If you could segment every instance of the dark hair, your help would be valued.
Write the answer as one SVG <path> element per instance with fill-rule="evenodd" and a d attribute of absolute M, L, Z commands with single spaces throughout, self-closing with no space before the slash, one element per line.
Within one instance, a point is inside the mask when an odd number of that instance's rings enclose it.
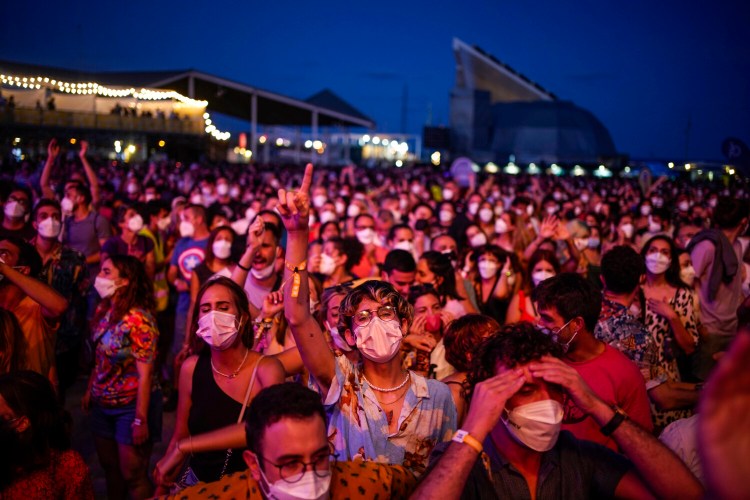
<path fill-rule="evenodd" d="M 537 249 L 531 256 L 529 260 L 525 275 L 526 283 L 530 291 L 533 287 L 533 283 L 532 276 L 534 267 L 540 262 L 547 262 L 551 264 L 556 274 L 560 274 L 561 269 L 560 264 L 555 253 L 551 251 L 543 249 Z"/>
<path fill-rule="evenodd" d="M 0 374 L 17 371 L 22 368 L 26 358 L 27 343 L 24 334 L 16 317 L 12 312 L 4 308 L 0 307 Z"/>
<path fill-rule="evenodd" d="M 364 217 L 367 217 L 373 220 L 374 223 L 375 219 L 370 213 L 366 212 L 362 212 L 355 217 L 353 221 L 353 225 L 356 227 L 357 224 L 360 219 Z"/>
<path fill-rule="evenodd" d="M 413 318 L 413 308 L 405 298 L 389 283 L 377 280 L 368 280 L 358 286 L 349 292 L 340 304 L 338 326 L 339 332 L 343 333 L 347 330 L 353 331 L 352 318 L 361 302 L 366 298 L 395 308 L 399 319 L 407 321 L 407 327 L 410 326 Z"/>
<path fill-rule="evenodd" d="M 747 218 L 750 211 L 748 200 L 728 197 L 720 197 L 714 210 L 713 217 L 713 221 L 716 227 L 720 229 L 733 229 L 739 226 L 743 218 Z"/>
<path fill-rule="evenodd" d="M 262 455 L 264 434 L 267 428 L 284 418 L 300 420 L 319 416 L 326 425 L 326 414 L 319 394 L 297 383 L 287 382 L 265 388 L 258 392 L 249 406 L 245 429 L 247 448 L 257 455 Z"/>
<path fill-rule="evenodd" d="M 26 196 L 28 201 L 27 205 L 27 209 L 30 209 L 34 202 L 34 197 L 32 191 L 28 186 L 17 184 L 10 190 L 9 195 L 15 192 L 23 192 Z"/>
<path fill-rule="evenodd" d="M 412 254 L 406 250 L 398 249 L 390 250 L 385 258 L 382 269 L 385 273 L 390 275 L 391 272 L 395 270 L 401 272 L 407 273 L 416 271 L 416 262 Z"/>
<path fill-rule="evenodd" d="M 583 318 L 586 328 L 592 333 L 596 325 L 601 311 L 602 299 L 601 295 L 590 282 L 577 273 L 562 273 L 540 283 L 532 292 L 531 299 L 537 306 L 537 310 L 541 310 L 554 308 L 563 319 L 567 322 L 579 316 Z"/>
<path fill-rule="evenodd" d="M 84 205 L 88 206 L 93 200 L 92 196 L 91 191 L 86 185 L 79 181 L 73 181 L 70 188 L 74 190 L 78 196 L 84 197 Z"/>
<path fill-rule="evenodd" d="M 238 312 L 237 320 L 240 321 L 239 334 L 241 341 L 248 349 L 252 349 L 254 340 L 253 333 L 253 327 L 249 307 L 249 303 L 247 295 L 243 288 L 232 280 L 224 276 L 211 277 L 207 282 L 203 284 L 198 293 L 195 300 L 191 322 L 188 341 L 191 353 L 196 354 L 200 354 L 203 350 L 208 349 L 208 345 L 196 333 L 198 329 L 198 321 L 200 317 L 200 301 L 208 289 L 215 286 L 223 286 L 229 290 L 233 298 L 235 306 Z"/>
<path fill-rule="evenodd" d="M 144 212 L 147 217 L 146 224 L 150 222 L 151 217 L 157 217 L 162 210 L 171 211 L 168 203 L 160 199 L 155 199 L 148 201 L 145 205 Z"/>
<path fill-rule="evenodd" d="M 633 292 L 639 284 L 640 278 L 646 271 L 643 257 L 639 254 L 631 247 L 627 245 L 621 245 L 614 247 L 604 254 L 601 261 L 601 274 L 603 278 L 606 290 L 610 291 L 617 294 L 624 294 Z"/>
<path fill-rule="evenodd" d="M 9 440 L 13 445 L 3 447 L 2 454 L 11 458 L 12 465 L 16 472 L 11 474 L 10 478 L 5 477 L 5 470 L 0 478 L 0 490 L 8 484 L 1 484 L 18 476 L 18 467 L 23 472 L 49 464 L 51 450 L 66 450 L 71 447 L 72 418 L 59 403 L 54 390 L 49 380 L 41 374 L 31 371 L 18 371 L 0 376 L 0 395 L 17 416 L 28 418 L 30 425 L 21 435 L 12 436 Z"/>
<path fill-rule="evenodd" d="M 341 237 L 341 229 L 337 222 L 335 221 L 328 221 L 326 222 L 321 224 L 319 228 L 318 234 L 320 238 L 321 238 L 327 227 L 332 225 L 332 226 L 336 227 L 338 235 L 337 237 Z"/>
<path fill-rule="evenodd" d="M 673 239 L 664 235 L 658 235 L 649 239 L 642 247 L 641 252 L 641 256 L 645 262 L 648 251 L 649 248 L 654 241 L 660 240 L 666 242 L 669 247 L 671 263 L 665 274 L 666 281 L 672 286 L 679 288 L 689 288 L 682 280 L 680 277 L 679 252 Z"/>
<path fill-rule="evenodd" d="M 545 355 L 551 355 L 559 358 L 562 354 L 562 348 L 550 336 L 546 335 L 527 321 L 501 326 L 499 331 L 482 342 L 473 352 L 473 358 L 470 370 L 467 375 L 467 386 L 466 393 L 467 399 L 470 401 L 475 385 L 495 375 L 499 364 L 509 369 L 539 359 Z M 545 284 L 552 280 L 545 280 Z"/>
<path fill-rule="evenodd" d="M 282 230 L 280 226 L 273 223 L 267 222 L 264 219 L 264 231 L 269 231 L 272 235 L 274 239 L 277 246 L 280 244 L 282 236 Z M 249 234 L 250 228 L 252 227 L 252 223 L 258 218 L 262 218 L 259 213 L 250 223 L 246 231 L 246 235 Z"/>
<path fill-rule="evenodd" d="M 0 241 L 6 241 L 10 243 L 18 249 L 18 259 L 16 265 L 20 267 L 21 266 L 29 267 L 31 276 L 36 278 L 41 271 L 43 263 L 42 260 L 35 247 L 26 241 L 18 237 L 12 236 L 0 237 Z"/>
<path fill-rule="evenodd" d="M 106 314 L 113 302 L 113 298 L 117 297 L 110 319 L 110 325 L 118 322 L 133 308 L 141 308 L 153 313 L 155 306 L 152 282 L 146 274 L 143 263 L 135 257 L 126 255 L 112 255 L 107 258 L 118 271 L 121 279 L 128 279 L 130 284 L 117 290 L 113 296 L 102 300 L 94 320 L 94 325 Z"/>
<path fill-rule="evenodd" d="M 404 229 L 409 230 L 414 237 L 414 230 L 407 224 L 394 224 L 390 229 L 387 236 L 387 241 L 392 242 L 395 237 L 396 231 Z"/>
<path fill-rule="evenodd" d="M 35 222 L 39 209 L 46 207 L 51 207 L 55 209 L 61 213 L 61 205 L 57 200 L 48 198 L 42 198 L 35 206 L 32 212 L 31 220 Z"/>
<path fill-rule="evenodd" d="M 500 330 L 500 324 L 492 317 L 480 314 L 467 314 L 449 323 L 444 334 L 443 339 L 446 360 L 457 370 L 461 372 L 468 372 L 470 368 L 474 350 L 482 341 L 486 337 Z"/>
<path fill-rule="evenodd" d="M 447 255 L 440 252 L 430 250 L 423 253 L 419 260 L 425 259 L 430 271 L 438 277 L 442 278 L 440 282 L 436 284 L 436 289 L 441 298 L 441 304 L 445 306 L 445 301 L 449 298 L 457 300 L 462 300 L 456 289 L 456 283 L 455 272 L 451 260 Z"/>
<path fill-rule="evenodd" d="M 344 265 L 345 272 L 350 272 L 352 268 L 359 263 L 364 253 L 364 245 L 355 238 L 347 237 L 343 238 L 335 237 L 326 241 L 326 243 L 331 243 L 339 253 L 346 256 L 346 261 Z"/>
<path fill-rule="evenodd" d="M 185 206 L 183 210 L 191 210 L 194 217 L 198 217 L 202 220 L 204 225 L 208 226 L 208 222 L 207 211 L 204 206 L 199 204 L 190 203 Z"/>
<path fill-rule="evenodd" d="M 233 251 L 235 247 L 235 243 L 238 239 L 236 234 L 230 226 L 220 226 L 213 229 L 210 233 L 205 252 L 205 257 L 204 261 L 206 265 L 212 264 L 215 257 L 213 250 L 213 245 L 219 233 L 223 231 L 228 231 L 232 237 L 232 251 L 228 259 L 230 261 L 234 261 Z"/>
<path fill-rule="evenodd" d="M 430 295 L 434 296 L 441 305 L 442 307 L 442 303 L 439 294 L 436 289 L 429 284 L 411 286 L 409 290 L 408 301 L 413 307 L 419 298 L 426 295 Z"/>

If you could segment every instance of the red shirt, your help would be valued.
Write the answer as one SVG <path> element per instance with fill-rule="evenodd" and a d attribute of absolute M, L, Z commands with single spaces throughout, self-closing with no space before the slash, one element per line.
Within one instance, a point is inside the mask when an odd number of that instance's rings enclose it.
<path fill-rule="evenodd" d="M 605 345 L 605 349 L 601 354 L 590 360 L 582 362 L 564 361 L 575 369 L 598 397 L 608 404 L 615 404 L 626 412 L 629 418 L 651 433 L 653 429 L 649 401 L 643 376 L 637 366 L 621 352 L 609 345 Z M 571 402 L 567 404 L 565 420 L 562 429 L 572 432 L 576 438 L 596 442 L 619 452 L 619 448 L 612 438 L 603 435 L 600 431 L 600 426 L 591 416 L 585 415 Z"/>

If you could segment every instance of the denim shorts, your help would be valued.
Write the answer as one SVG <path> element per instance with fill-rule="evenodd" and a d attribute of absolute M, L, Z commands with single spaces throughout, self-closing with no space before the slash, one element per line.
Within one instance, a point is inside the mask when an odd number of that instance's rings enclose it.
<path fill-rule="evenodd" d="M 120 444 L 132 445 L 132 426 L 136 413 L 136 402 L 120 407 L 103 407 L 92 401 L 90 420 L 90 425 L 94 436 L 115 441 Z M 161 442 L 162 424 L 162 408 L 163 404 L 161 390 L 151 392 L 148 414 L 149 443 Z"/>

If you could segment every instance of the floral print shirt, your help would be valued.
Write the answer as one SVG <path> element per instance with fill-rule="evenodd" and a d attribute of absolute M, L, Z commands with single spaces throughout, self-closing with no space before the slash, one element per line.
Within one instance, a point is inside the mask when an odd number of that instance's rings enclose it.
<path fill-rule="evenodd" d="M 361 365 L 355 365 L 344 356 L 338 356 L 335 361 L 336 376 L 331 385 L 324 403 L 329 414 L 329 439 L 333 444 L 340 460 L 365 460 L 394 465 L 402 465 L 418 476 L 425 471 L 431 451 L 436 444 L 451 439 L 456 427 L 457 413 L 449 388 L 444 384 L 435 380 L 429 380 L 410 371 L 411 381 L 398 420 L 398 431 L 391 435 L 386 413 L 381 408 L 372 389 L 364 378 Z M 312 377 L 309 383 L 313 389 L 317 388 Z"/>
<path fill-rule="evenodd" d="M 120 321 L 110 324 L 110 311 L 105 314 L 96 326 L 93 336 L 93 340 L 96 346 L 96 363 L 93 384 L 91 390 L 92 399 L 98 404 L 105 407 L 119 407 L 128 405 L 136 401 L 139 379 L 136 362 L 152 363 L 156 353 L 156 346 L 159 333 L 154 319 L 150 312 L 139 308 L 132 308 Z"/>

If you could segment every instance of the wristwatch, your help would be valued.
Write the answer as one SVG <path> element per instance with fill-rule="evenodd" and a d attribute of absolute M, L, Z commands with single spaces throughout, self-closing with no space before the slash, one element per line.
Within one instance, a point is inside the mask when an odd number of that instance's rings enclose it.
<path fill-rule="evenodd" d="M 609 436 L 629 417 L 622 409 L 615 405 L 613 405 L 612 408 L 615 413 L 613 417 L 604 425 L 600 428 L 600 432 L 605 436 Z"/>
<path fill-rule="evenodd" d="M 468 431 L 461 429 L 457 430 L 452 439 L 453 442 L 462 443 L 468 445 L 476 451 L 481 454 L 483 450 L 483 445 L 475 438 L 468 433 Z"/>

